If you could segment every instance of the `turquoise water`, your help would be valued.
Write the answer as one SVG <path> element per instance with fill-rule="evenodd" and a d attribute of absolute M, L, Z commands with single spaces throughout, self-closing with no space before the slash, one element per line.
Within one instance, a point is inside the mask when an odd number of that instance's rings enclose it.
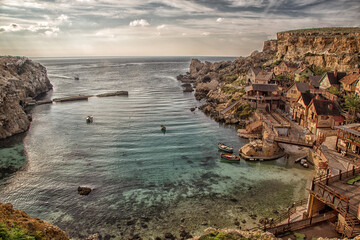
<path fill-rule="evenodd" d="M 248 141 L 237 137 L 235 128 L 218 124 L 199 111 L 191 112 L 190 108 L 201 105 L 192 94 L 182 92 L 181 84 L 175 77 L 188 71 L 190 57 L 169 57 L 149 58 L 38 59 L 47 68 L 54 90 L 48 94 L 48 98 L 82 94 L 96 94 L 118 90 L 129 90 L 129 97 L 122 96 L 103 98 L 92 97 L 87 101 L 70 102 L 36 106 L 32 111 L 33 119 L 31 127 L 24 140 L 27 157 L 26 165 L 10 177 L 3 180 L 0 186 L 0 202 L 12 202 L 15 207 L 27 211 L 30 215 L 44 219 L 58 225 L 72 237 L 81 238 L 97 232 L 112 239 L 121 239 L 137 233 L 142 237 L 150 239 L 170 231 L 177 236 L 182 227 L 195 236 L 208 226 L 235 227 L 234 219 L 247 219 L 247 224 L 241 224 L 243 228 L 256 226 L 258 220 L 250 220 L 249 213 L 256 213 L 259 217 L 272 215 L 272 211 L 284 209 L 294 201 L 304 198 L 312 176 L 312 171 L 302 169 L 282 159 L 270 162 L 230 164 L 220 162 L 216 142 L 224 142 L 238 149 Z M 78 195 L 76 188 L 81 185 L 95 189 L 87 196 Z M 94 123 L 86 124 L 85 119 L 87 115 L 94 115 Z M 167 126 L 165 135 L 159 129 L 162 124 Z M 80 76 L 80 81 L 72 80 L 75 73 Z M 221 60 L 210 57 L 210 61 Z"/>

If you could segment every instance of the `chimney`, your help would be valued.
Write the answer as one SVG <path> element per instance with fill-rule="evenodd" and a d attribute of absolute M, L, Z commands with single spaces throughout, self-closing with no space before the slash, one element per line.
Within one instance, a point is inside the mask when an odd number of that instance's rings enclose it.
<path fill-rule="evenodd" d="M 337 69 L 336 70 L 335 68 L 334 73 L 335 78 L 337 78 L 337 72 L 338 74 Z"/>

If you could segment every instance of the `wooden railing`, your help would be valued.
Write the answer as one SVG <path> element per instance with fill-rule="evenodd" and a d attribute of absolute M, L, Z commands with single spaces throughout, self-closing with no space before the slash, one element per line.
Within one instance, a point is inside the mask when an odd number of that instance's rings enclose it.
<path fill-rule="evenodd" d="M 336 214 L 332 212 L 328 213 L 327 213 L 313 217 L 300 220 L 280 225 L 266 229 L 264 230 L 272 233 L 276 236 L 277 236 L 286 232 L 298 230 L 308 227 L 314 224 L 326 221 L 336 217 Z"/>

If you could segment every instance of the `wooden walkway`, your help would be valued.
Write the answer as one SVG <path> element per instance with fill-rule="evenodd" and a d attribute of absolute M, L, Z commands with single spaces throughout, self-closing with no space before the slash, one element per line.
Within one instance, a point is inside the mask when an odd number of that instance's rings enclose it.
<path fill-rule="evenodd" d="M 305 141 L 300 139 L 296 139 L 284 136 L 275 136 L 273 140 L 279 143 L 282 143 L 295 145 L 307 147 L 313 147 L 313 144 L 310 144 L 306 142 Z"/>
<path fill-rule="evenodd" d="M 310 218 L 308 218 L 288 223 L 269 228 L 264 230 L 272 233 L 276 236 L 278 236 L 285 233 L 302 229 L 309 227 L 315 224 L 330 220 L 336 217 L 336 213 L 330 212 L 332 213 L 327 213 Z"/>
<path fill-rule="evenodd" d="M 233 108 L 243 100 L 241 99 L 240 99 L 228 107 L 220 111 L 221 114 L 225 114 L 226 113 Z"/>

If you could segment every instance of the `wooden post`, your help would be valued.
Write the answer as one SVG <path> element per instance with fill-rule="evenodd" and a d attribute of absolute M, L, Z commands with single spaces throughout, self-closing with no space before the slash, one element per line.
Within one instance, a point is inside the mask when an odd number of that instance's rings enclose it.
<path fill-rule="evenodd" d="M 353 165 L 353 177 L 355 174 L 355 165 Z"/>
<path fill-rule="evenodd" d="M 342 170 L 339 170 L 339 180 L 342 180 Z"/>

